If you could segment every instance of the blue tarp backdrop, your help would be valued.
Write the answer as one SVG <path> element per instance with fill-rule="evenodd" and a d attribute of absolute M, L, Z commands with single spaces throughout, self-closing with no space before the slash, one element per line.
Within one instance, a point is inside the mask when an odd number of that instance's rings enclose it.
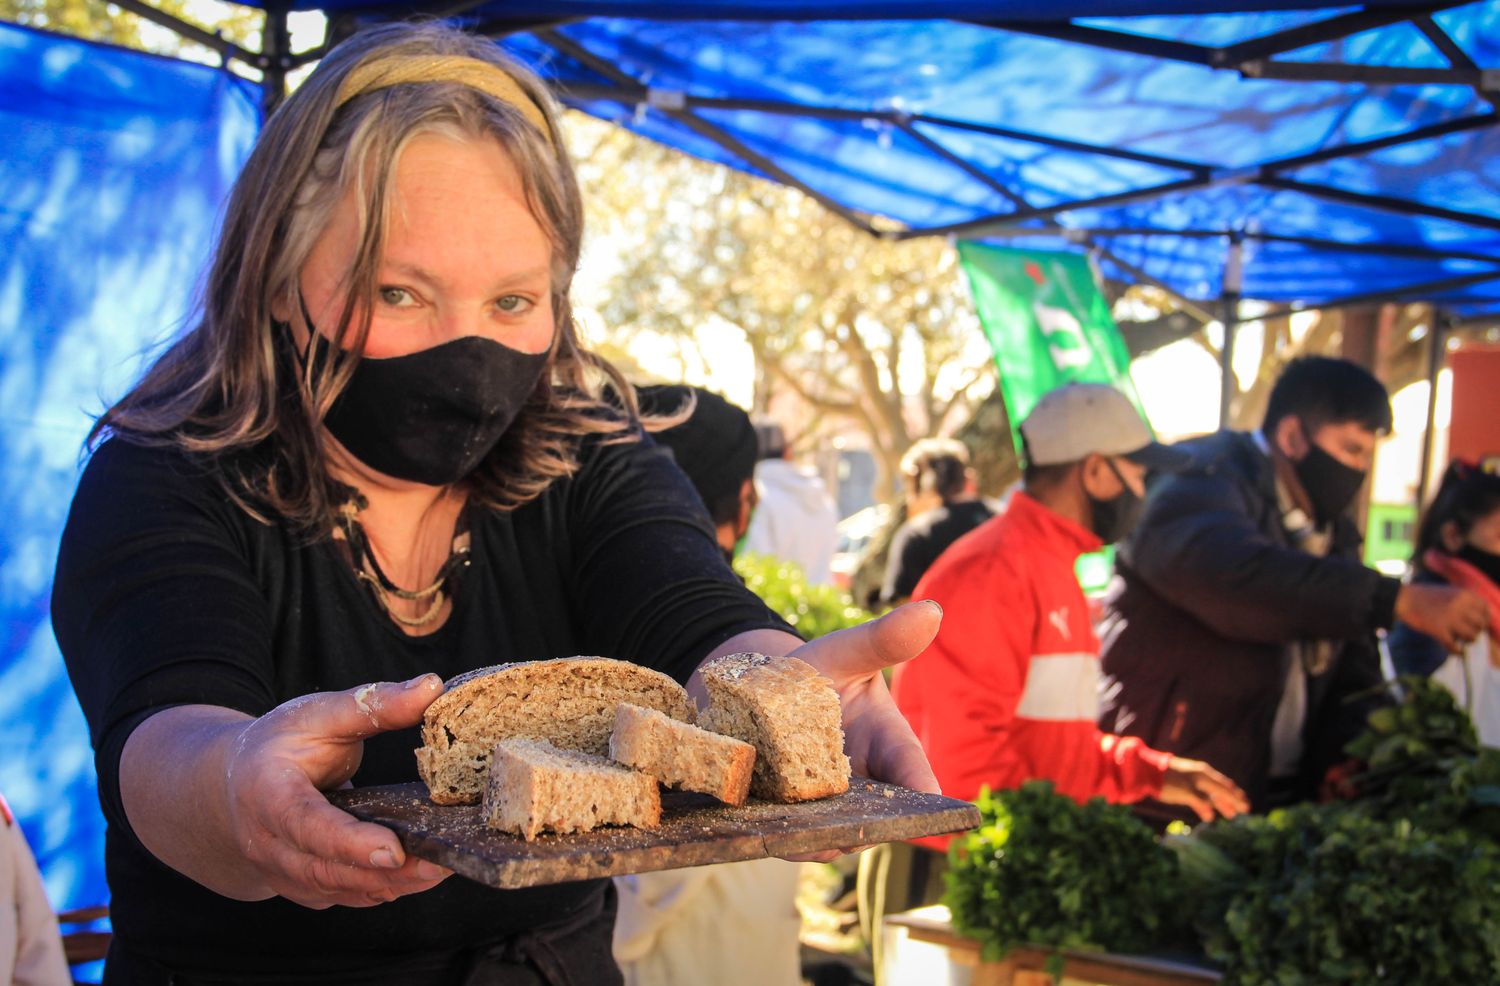
<path fill-rule="evenodd" d="M 98 810 L 91 750 L 84 721 L 64 672 L 47 614 L 58 540 L 78 474 L 84 438 L 94 416 L 140 372 L 142 353 L 180 328 L 199 280 L 222 204 L 259 127 L 259 90 L 222 71 L 52 36 L 0 23 L 0 314 L 0 579 L 0 790 L 13 805 L 40 863 L 53 904 L 68 907 L 104 902 L 101 817 Z"/>
<path fill-rule="evenodd" d="M 1230 239 L 1244 240 L 1244 296 L 1310 305 L 1381 292 L 1446 303 L 1467 314 L 1500 310 L 1500 41 L 1500 3 L 1316 5 L 1313 0 L 974 0 L 920 4 L 905 0 L 558 0 L 518 3 L 490 0 L 465 13 L 468 26 L 505 35 L 502 44 L 551 78 L 569 103 L 705 158 L 802 186 L 853 221 L 893 236 L 946 234 L 1042 248 L 1095 245 L 1104 271 L 1130 281 L 1145 276 L 1201 302 L 1220 298 Z M 221 205 L 258 128 L 260 91 L 226 72 L 0 25 L 0 517 L 0 788 L 16 807 L 60 907 L 103 901 L 101 834 L 87 734 L 52 639 L 47 606 L 56 547 L 91 418 L 140 371 L 144 351 L 178 331 L 189 312 Z M 295 8 L 358 9 L 365 20 L 427 7 L 400 0 L 297 0 Z"/>
<path fill-rule="evenodd" d="M 1422 26 L 1395 18 L 1339 40 L 1307 43 L 1339 15 L 1329 10 L 1178 17 L 1096 18 L 1053 25 L 888 21 L 758 24 L 597 18 L 507 37 L 503 43 L 549 74 L 577 106 L 692 153 L 803 186 L 857 216 L 878 215 L 899 235 L 942 233 L 968 238 L 1027 237 L 1032 246 L 1098 245 L 1104 273 L 1130 282 L 1133 268 L 1200 302 L 1219 299 L 1230 235 L 1244 237 L 1244 296 L 1280 302 L 1317 302 L 1384 290 L 1474 313 L 1500 304 L 1500 133 L 1490 97 L 1462 81 L 1485 85 L 1480 68 L 1500 68 L 1500 4 L 1480 2 L 1435 12 Z M 1489 275 L 1487 283 L 1432 287 L 1439 282 Z"/>

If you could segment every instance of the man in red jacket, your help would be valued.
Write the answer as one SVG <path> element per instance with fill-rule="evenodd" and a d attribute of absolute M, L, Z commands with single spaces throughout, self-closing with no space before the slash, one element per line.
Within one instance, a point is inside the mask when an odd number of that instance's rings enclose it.
<path fill-rule="evenodd" d="M 1105 734 L 1095 725 L 1099 709 L 1099 646 L 1075 572 L 1076 559 L 1122 537 L 1140 514 L 1146 469 L 1176 470 L 1191 461 L 1185 453 L 1157 444 L 1130 401 L 1114 387 L 1074 383 L 1045 395 L 1021 426 L 1026 463 L 1023 489 L 1013 494 L 1004 512 L 961 538 L 940 557 L 917 586 L 913 599 L 935 599 L 945 609 L 941 631 L 923 655 L 896 669 L 892 689 L 897 704 L 918 736 L 946 795 L 973 801 L 982 786 L 1006 789 L 1037 778 L 1053 780 L 1058 792 L 1081 801 L 1097 795 L 1118 803 L 1152 797 L 1188 807 L 1204 820 L 1243 813 L 1248 805 L 1242 790 L 1209 765 L 1148 748 L 1138 739 Z M 946 837 L 916 841 L 942 850 Z"/>

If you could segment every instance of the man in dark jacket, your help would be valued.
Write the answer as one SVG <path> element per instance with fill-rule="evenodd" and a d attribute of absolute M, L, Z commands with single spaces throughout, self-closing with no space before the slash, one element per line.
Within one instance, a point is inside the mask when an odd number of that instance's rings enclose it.
<path fill-rule="evenodd" d="M 1246 790 L 1256 811 L 1315 797 L 1328 769 L 1344 760 L 1343 746 L 1359 732 L 1382 678 L 1375 635 L 1399 617 L 1456 649 L 1482 631 L 1486 612 L 1477 595 L 1445 586 L 1403 584 L 1359 563 L 1360 534 L 1345 513 L 1372 464 L 1377 436 L 1391 428 L 1391 412 L 1385 388 L 1361 367 L 1343 360 L 1309 356 L 1290 363 L 1273 389 L 1260 433 L 1221 432 L 1197 442 L 1195 468 L 1154 482 L 1141 523 L 1121 548 L 1100 634 L 1105 682 L 1100 725 L 1105 731 L 1138 736 L 1153 748 L 1212 763 Z M 1142 810 L 1162 818 L 1183 817 L 1164 805 L 1146 804 Z"/>

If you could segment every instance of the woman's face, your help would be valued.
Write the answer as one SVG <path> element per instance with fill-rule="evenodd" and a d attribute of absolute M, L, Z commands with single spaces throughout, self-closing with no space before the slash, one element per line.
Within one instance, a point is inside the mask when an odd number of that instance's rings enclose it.
<path fill-rule="evenodd" d="M 543 352 L 550 346 L 554 332 L 551 287 L 552 248 L 527 204 L 520 176 L 507 153 L 493 140 L 462 140 L 431 133 L 410 141 L 396 163 L 385 247 L 378 266 L 376 298 L 363 355 L 374 359 L 401 356 L 467 336 L 482 336 L 527 353 Z M 346 193 L 302 270 L 300 285 L 314 324 L 329 332 L 336 325 L 344 300 L 342 282 L 358 247 L 358 207 L 352 191 Z"/>

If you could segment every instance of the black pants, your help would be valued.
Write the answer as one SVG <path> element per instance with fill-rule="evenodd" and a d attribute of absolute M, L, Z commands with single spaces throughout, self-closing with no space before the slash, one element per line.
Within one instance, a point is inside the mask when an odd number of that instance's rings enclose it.
<path fill-rule="evenodd" d="M 612 956 L 611 943 L 617 903 L 613 882 L 605 880 L 599 892 L 590 896 L 580 909 L 560 921 L 460 951 L 393 953 L 372 950 L 365 965 L 336 972 L 321 970 L 313 974 L 292 969 L 275 973 L 237 974 L 232 968 L 206 973 L 174 969 L 128 948 L 118 937 L 113 940 L 105 967 L 103 986 L 311 986 L 554 986 L 623 986 L 623 977 Z"/>

